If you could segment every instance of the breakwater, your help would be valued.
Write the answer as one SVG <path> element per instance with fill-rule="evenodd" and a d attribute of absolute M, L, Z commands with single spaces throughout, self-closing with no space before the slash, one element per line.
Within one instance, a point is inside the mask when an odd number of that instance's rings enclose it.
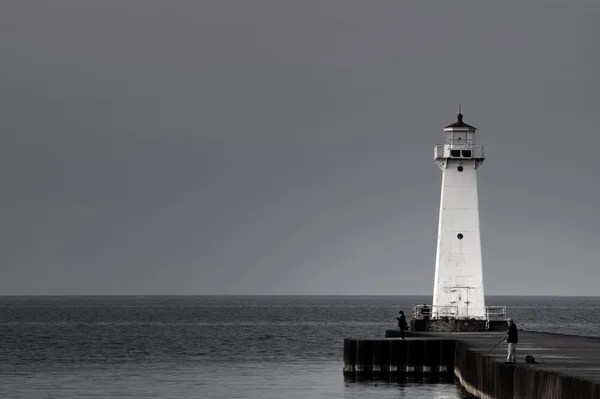
<path fill-rule="evenodd" d="M 591 399 L 600 399 L 600 339 L 594 338 L 522 331 L 517 349 L 517 364 L 505 364 L 506 344 L 495 345 L 504 335 L 496 332 L 466 333 L 425 333 L 415 332 L 408 334 L 404 340 L 393 337 L 394 333 L 388 330 L 386 338 L 346 338 L 344 344 L 344 377 L 355 379 L 382 379 L 402 381 L 413 380 L 419 381 L 456 379 L 467 393 L 473 397 L 491 399 L 525 398 L 558 399 L 566 398 Z M 524 358 L 529 355 L 533 357 L 537 363 L 526 363 Z"/>

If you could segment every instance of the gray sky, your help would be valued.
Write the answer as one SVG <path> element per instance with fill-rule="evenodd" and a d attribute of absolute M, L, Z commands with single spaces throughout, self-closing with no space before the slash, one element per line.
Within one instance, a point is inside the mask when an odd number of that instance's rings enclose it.
<path fill-rule="evenodd" d="M 600 72 L 600 3 L 596 1 L 460 2 L 313 0 L 291 1 L 166 1 L 146 0 L 58 1 L 3 0 L 0 4 L 0 148 L 2 193 L 0 200 L 0 294 L 432 294 L 441 172 L 432 160 L 434 145 L 443 141 L 442 127 L 455 121 L 458 104 L 462 104 L 466 122 L 478 127 L 478 141 L 485 143 L 488 158 L 478 174 L 486 294 L 597 295 L 600 270 L 598 259 L 599 230 Z"/>

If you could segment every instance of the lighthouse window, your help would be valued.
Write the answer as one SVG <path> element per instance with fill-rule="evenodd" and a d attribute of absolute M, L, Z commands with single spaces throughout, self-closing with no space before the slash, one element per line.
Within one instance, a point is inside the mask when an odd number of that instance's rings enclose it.
<path fill-rule="evenodd" d="M 461 240 L 462 240 L 463 236 L 462 232 L 461 234 L 460 232 L 457 236 L 458 239 Z"/>
<path fill-rule="evenodd" d="M 460 157 L 460 150 L 456 150 L 452 149 L 451 151 L 450 149 L 451 157 Z"/>
<path fill-rule="evenodd" d="M 460 173 L 461 172 L 463 171 L 463 166 L 458 166 L 457 169 Z"/>
<path fill-rule="evenodd" d="M 462 156 L 464 157 L 471 158 L 472 154 L 471 150 L 462 150 Z"/>

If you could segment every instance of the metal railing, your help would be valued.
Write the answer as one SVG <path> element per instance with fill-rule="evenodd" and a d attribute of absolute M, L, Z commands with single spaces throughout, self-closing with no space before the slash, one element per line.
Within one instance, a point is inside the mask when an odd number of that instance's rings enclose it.
<path fill-rule="evenodd" d="M 444 306 L 422 305 L 415 305 L 412 310 L 412 320 L 421 320 L 427 317 L 432 320 L 441 319 L 458 319 L 458 306 Z M 488 321 L 505 321 L 507 316 L 506 306 L 485 306 L 485 319 Z"/>
<path fill-rule="evenodd" d="M 506 306 L 486 306 L 486 317 L 488 321 L 501 321 L 506 320 L 507 314 L 506 310 Z"/>
<path fill-rule="evenodd" d="M 413 319 L 423 319 L 427 316 L 431 319 L 441 319 L 445 318 L 454 319 L 458 316 L 458 306 L 444 306 L 422 305 L 417 305 L 413 307 L 412 316 Z"/>
<path fill-rule="evenodd" d="M 474 144 L 439 144 L 434 147 L 434 159 L 444 159 L 448 158 L 457 159 L 478 159 L 483 160 L 485 157 L 485 151 L 484 144 L 478 143 Z"/>

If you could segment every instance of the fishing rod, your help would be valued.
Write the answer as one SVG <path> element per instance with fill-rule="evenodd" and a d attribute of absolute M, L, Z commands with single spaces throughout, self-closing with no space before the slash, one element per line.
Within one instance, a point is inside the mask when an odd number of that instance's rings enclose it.
<path fill-rule="evenodd" d="M 496 347 L 506 339 L 505 335 L 501 340 L 492 347 L 487 353 L 488 354 L 492 352 Z"/>

